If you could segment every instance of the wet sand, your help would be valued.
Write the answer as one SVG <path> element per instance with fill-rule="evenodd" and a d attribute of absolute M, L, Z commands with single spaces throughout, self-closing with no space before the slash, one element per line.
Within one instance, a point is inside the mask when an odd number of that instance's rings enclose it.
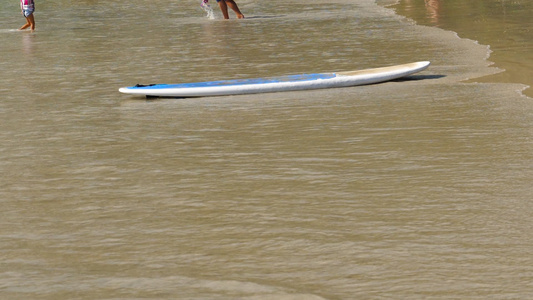
<path fill-rule="evenodd" d="M 526 0 L 511 1 L 481 0 L 470 1 L 442 0 L 400 0 L 397 5 L 392 6 L 398 14 L 405 16 L 413 20 L 418 24 L 454 31 L 462 38 L 472 39 L 484 45 L 489 45 L 491 50 L 489 61 L 494 62 L 494 66 L 505 71 L 493 75 L 471 80 L 471 82 L 480 82 L 521 83 L 533 87 L 533 34 L 531 30 L 533 23 L 531 16 L 533 12 L 533 2 Z M 529 88 L 522 92 L 526 95 L 533 98 L 533 89 Z"/>
<path fill-rule="evenodd" d="M 1 39 L 0 84 L 0 184 L 0 299 L 215 299 L 219 300 L 374 299 L 532 299 L 533 249 L 532 208 L 533 148 L 533 102 L 517 93 L 524 85 L 501 83 L 464 83 L 468 79 L 494 74 L 498 70 L 487 61 L 488 47 L 437 27 L 418 26 L 370 0 L 263 1 L 239 0 L 239 7 L 249 19 L 224 21 L 205 18 L 200 7 L 183 1 L 135 0 L 110 8 L 105 2 L 59 0 L 38 5 L 36 33 L 10 32 L 23 21 L 13 0 L 0 4 Z M 118 93 L 118 87 L 140 83 L 168 83 L 262 77 L 313 72 L 344 71 L 417 61 L 431 60 L 431 68 L 407 79 L 359 87 L 269 94 L 151 101 Z"/>

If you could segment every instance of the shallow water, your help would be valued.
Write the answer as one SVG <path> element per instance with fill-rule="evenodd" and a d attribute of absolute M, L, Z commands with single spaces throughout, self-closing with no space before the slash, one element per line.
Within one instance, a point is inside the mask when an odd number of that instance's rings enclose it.
<path fill-rule="evenodd" d="M 9 32 L 23 21 L 17 13 L 17 3 L 0 4 L 1 53 L 0 68 L 0 205 L 0 297 L 8 299 L 208 299 L 509 298 L 532 298 L 532 143 L 533 105 L 518 93 L 524 86 L 508 84 L 466 84 L 464 80 L 494 73 L 485 60 L 488 48 L 440 29 L 419 27 L 370 1 L 237 1 L 247 20 L 219 20 L 209 20 L 197 3 L 133 0 L 113 8 L 98 1 L 83 1 L 83 5 L 57 0 L 38 5 L 36 32 Z M 404 80 L 363 87 L 243 96 L 149 101 L 117 93 L 118 87 L 140 83 L 170 83 L 360 69 L 419 60 L 433 61 L 429 70 Z"/>
<path fill-rule="evenodd" d="M 528 0 L 479 0 L 471 1 L 449 0 L 430 0 L 426 2 L 422 0 L 403 0 L 395 9 L 400 13 L 414 19 L 420 24 L 428 26 L 435 26 L 457 32 L 461 37 L 476 40 L 483 44 L 490 45 L 491 51 L 490 60 L 496 64 L 494 65 L 506 71 L 498 74 L 475 80 L 483 82 L 508 82 L 521 83 L 533 87 L 533 17 L 533 2 Z M 533 90 L 529 89 L 523 92 L 530 97 L 533 97 Z"/>

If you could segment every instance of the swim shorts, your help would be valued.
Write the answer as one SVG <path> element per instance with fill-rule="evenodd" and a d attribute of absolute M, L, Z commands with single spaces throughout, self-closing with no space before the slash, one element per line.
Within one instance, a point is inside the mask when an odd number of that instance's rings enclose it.
<path fill-rule="evenodd" d="M 33 14 L 34 11 L 34 7 L 26 7 L 22 9 L 22 10 L 24 17 L 28 17 L 32 14 Z"/>
<path fill-rule="evenodd" d="M 24 17 L 29 17 L 32 13 L 33 15 L 34 10 L 32 9 L 24 9 L 23 12 Z"/>

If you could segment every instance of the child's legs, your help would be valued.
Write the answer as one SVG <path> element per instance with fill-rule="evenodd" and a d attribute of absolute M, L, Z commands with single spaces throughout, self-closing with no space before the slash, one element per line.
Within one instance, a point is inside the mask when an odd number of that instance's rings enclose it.
<path fill-rule="evenodd" d="M 26 18 L 28 23 L 29 23 L 30 26 L 31 24 L 31 30 L 34 30 L 35 28 L 35 24 L 34 15 L 32 14 Z"/>
<path fill-rule="evenodd" d="M 26 24 L 21 27 L 20 30 L 27 29 L 25 28 L 31 27 L 31 31 L 35 29 L 35 22 L 33 12 L 35 10 L 31 9 L 23 9 L 22 12 L 23 15 L 26 19 Z"/>
<path fill-rule="evenodd" d="M 228 6 L 235 12 L 238 18 L 244 18 L 244 16 L 240 11 L 237 5 L 234 1 L 235 0 L 224 0 L 226 1 Z"/>
<path fill-rule="evenodd" d="M 26 18 L 26 24 L 25 24 L 18 30 L 23 30 L 31 26 L 31 23 L 28 17 L 24 17 Z"/>
<path fill-rule="evenodd" d="M 217 1 L 222 12 L 224 17 L 224 19 L 229 19 L 229 17 L 227 5 L 225 0 L 220 0 L 218 1 Z"/>

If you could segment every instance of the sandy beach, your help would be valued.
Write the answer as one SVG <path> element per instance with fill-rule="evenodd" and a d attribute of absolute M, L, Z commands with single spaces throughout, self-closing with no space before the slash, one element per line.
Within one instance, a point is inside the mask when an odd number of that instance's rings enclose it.
<path fill-rule="evenodd" d="M 398 5 L 392 6 L 398 13 L 412 19 L 419 24 L 432 27 L 436 27 L 456 32 L 460 37 L 474 40 L 485 45 L 490 45 L 491 52 L 489 60 L 497 67 L 506 71 L 491 76 L 473 79 L 479 82 L 497 82 L 522 83 L 529 86 L 533 86 L 533 18 L 533 2 L 526 0 L 511 1 L 483 0 L 467 1 L 445 0 L 400 0 Z M 533 89 L 526 89 L 523 94 L 533 98 Z"/>
<path fill-rule="evenodd" d="M 210 20 L 197 1 L 137 0 L 119 2 L 57 0 L 36 2 L 36 32 L 16 31 L 24 22 L 17 0 L 0 2 L 0 299 L 72 300 L 112 299 L 263 300 L 413 299 L 533 299 L 533 185 L 533 103 L 519 93 L 525 86 L 517 81 L 470 82 L 500 72 L 486 57 L 497 47 L 442 27 L 447 23 L 432 26 L 424 1 L 403 2 L 396 10 L 403 14 L 410 6 L 423 26 L 372 0 L 236 0 L 246 20 L 223 20 L 219 9 Z M 221 97 L 149 100 L 119 93 L 118 88 L 139 83 L 173 83 L 265 77 L 305 73 L 338 72 L 415 62 L 432 61 L 429 69 L 400 80 L 358 87 Z M 449 8 L 447 0 L 438 16 L 451 21 L 462 9 Z M 483 23 L 487 14 L 474 20 Z"/>

